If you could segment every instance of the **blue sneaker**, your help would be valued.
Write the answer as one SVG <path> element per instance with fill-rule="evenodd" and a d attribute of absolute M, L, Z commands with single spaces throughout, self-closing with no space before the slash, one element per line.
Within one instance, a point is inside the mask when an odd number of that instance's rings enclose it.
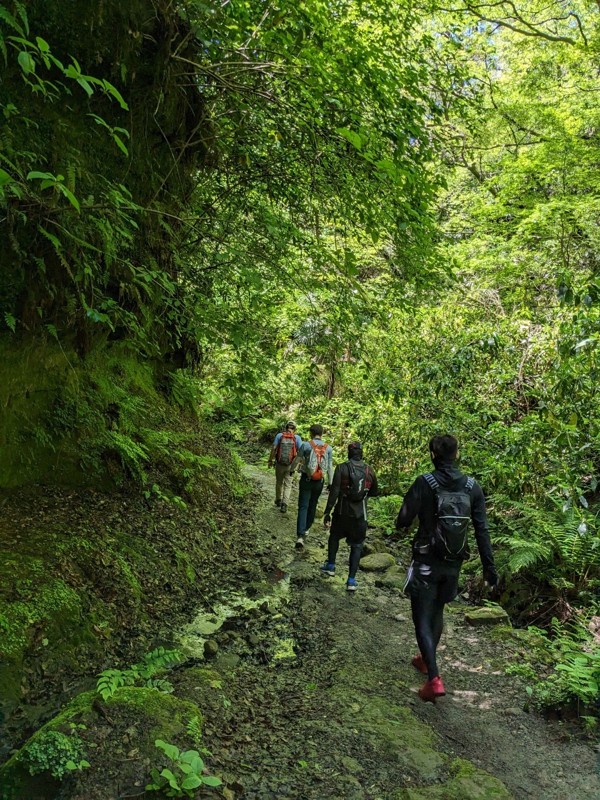
<path fill-rule="evenodd" d="M 348 591 L 356 591 L 358 587 L 358 584 L 355 578 L 348 578 L 346 585 L 347 592 Z"/>
<path fill-rule="evenodd" d="M 322 573 L 331 577 L 335 577 L 335 563 L 325 562 L 321 569 Z"/>

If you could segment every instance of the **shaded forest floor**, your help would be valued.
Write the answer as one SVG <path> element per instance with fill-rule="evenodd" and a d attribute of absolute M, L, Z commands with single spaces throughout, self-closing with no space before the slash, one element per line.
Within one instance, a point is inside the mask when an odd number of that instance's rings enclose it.
<path fill-rule="evenodd" d="M 378 575 L 361 573 L 358 593 L 345 592 L 346 547 L 340 549 L 336 579 L 318 574 L 324 559 L 326 536 L 317 519 L 304 551 L 291 556 L 294 539 L 294 504 L 284 518 L 272 504 L 272 477 L 256 469 L 251 470 L 268 497 L 259 518 L 266 551 L 291 577 L 289 604 L 282 620 L 255 621 L 253 636 L 267 647 L 279 625 L 293 641 L 296 658 L 281 666 L 246 662 L 225 691 L 233 702 L 221 723 L 231 727 L 229 748 L 217 758 L 228 772 L 241 760 L 246 763 L 244 783 L 247 798 L 365 798 L 438 797 L 442 798 L 507 797 L 555 800 L 599 797 L 600 787 L 593 748 L 579 740 L 569 726 L 522 711 L 527 697 L 522 680 L 504 673 L 507 664 L 522 657 L 524 644 L 507 630 L 469 627 L 464 621 L 464 606 L 450 605 L 440 658 L 448 695 L 434 705 L 422 703 L 415 692 L 423 680 L 409 662 L 416 649 L 408 602 L 397 588 L 377 588 Z M 476 771 L 483 770 L 503 782 L 506 790 Z M 213 740 L 209 744 L 216 754 L 221 748 Z M 244 714 L 244 697 L 253 699 Z"/>
<path fill-rule="evenodd" d="M 49 725 L 68 734 L 72 725 L 83 725 L 79 734 L 92 766 L 59 782 L 28 777 L 16 754 L 0 780 L 0 796 L 18 800 L 118 800 L 131 797 L 157 797 L 144 791 L 151 768 L 165 766 L 153 742 L 160 737 L 182 748 L 206 748 L 207 769 L 223 779 L 223 788 L 197 795 L 228 800 L 490 800 L 506 798 L 545 800 L 594 799 L 600 796 L 600 785 L 594 748 L 566 723 L 550 722 L 523 710 L 527 697 L 523 680 L 505 673 L 508 664 L 524 658 L 527 638 L 504 627 L 472 628 L 464 622 L 465 605 L 451 604 L 441 651 L 441 667 L 448 694 L 434 705 L 421 703 L 416 692 L 423 679 L 409 663 L 415 651 L 409 604 L 399 589 L 375 573 L 359 573 L 360 590 L 354 594 L 345 592 L 345 545 L 340 549 L 336 579 L 320 575 L 326 536 L 318 518 L 304 551 L 295 552 L 295 493 L 287 516 L 273 506 L 273 474 L 255 467 L 246 468 L 257 489 L 240 501 L 249 524 L 223 535 L 220 559 L 205 562 L 195 615 L 187 602 L 187 620 L 170 629 L 158 620 L 147 649 L 160 643 L 182 648 L 189 659 L 165 675 L 175 687 L 172 695 L 137 687 L 122 687 L 105 703 L 92 691 L 77 695 Z M 16 793 L 2 792 L 15 779 Z M 196 718 L 202 733 L 189 724 Z"/>

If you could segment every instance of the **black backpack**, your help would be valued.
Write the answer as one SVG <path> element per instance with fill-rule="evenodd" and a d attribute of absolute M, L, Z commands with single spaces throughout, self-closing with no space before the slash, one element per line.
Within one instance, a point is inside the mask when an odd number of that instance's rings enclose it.
<path fill-rule="evenodd" d="M 470 493 L 475 483 L 474 478 L 468 477 L 463 489 L 454 491 L 443 489 L 431 473 L 427 473 L 423 476 L 434 493 L 436 502 L 436 520 L 435 529 L 430 539 L 431 554 L 440 559 L 451 561 L 465 560 L 469 557 L 468 542 L 468 527 L 471 520 L 471 498 Z"/>
<path fill-rule="evenodd" d="M 348 475 L 348 485 L 343 487 L 343 495 L 352 503 L 357 503 L 361 502 L 367 497 L 372 485 L 372 475 L 369 466 L 363 463 L 353 463 L 349 460 L 347 463 Z"/>

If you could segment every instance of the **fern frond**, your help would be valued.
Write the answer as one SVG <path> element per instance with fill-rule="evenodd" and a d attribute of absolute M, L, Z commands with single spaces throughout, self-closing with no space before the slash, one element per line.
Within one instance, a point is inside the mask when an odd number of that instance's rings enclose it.
<path fill-rule="evenodd" d="M 26 36 L 26 32 L 13 15 L 4 6 L 0 6 L 0 20 L 4 21 L 7 25 L 15 31 L 22 37 Z"/>

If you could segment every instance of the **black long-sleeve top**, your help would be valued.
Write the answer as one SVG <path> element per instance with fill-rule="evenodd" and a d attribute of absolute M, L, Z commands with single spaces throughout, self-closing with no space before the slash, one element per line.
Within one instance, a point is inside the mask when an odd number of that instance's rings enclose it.
<path fill-rule="evenodd" d="M 336 466 L 334 473 L 324 514 L 325 517 L 329 516 L 336 505 L 335 514 L 355 518 L 367 518 L 366 507 L 366 498 L 362 501 L 355 503 L 351 502 L 343 493 L 349 484 L 349 479 L 348 461 Z M 377 479 L 375 473 L 369 465 L 369 470 L 372 482 L 368 495 L 370 497 L 374 497 L 378 495 L 378 488 Z M 361 459 L 351 459 L 355 465 L 365 467 L 367 466 Z"/>
<path fill-rule="evenodd" d="M 419 476 L 412 485 L 405 496 L 396 523 L 396 530 L 408 528 L 416 517 L 420 520 L 413 542 L 413 552 L 417 560 L 428 561 L 427 555 L 418 556 L 418 546 L 429 544 L 436 522 L 436 502 L 434 492 L 423 476 Z M 484 495 L 480 486 L 476 481 L 470 493 L 471 501 L 471 515 L 478 549 L 484 571 L 495 572 L 494 560 L 490 541 Z M 454 462 L 435 462 L 436 469 L 431 473 L 441 487 L 450 491 L 459 491 L 464 488 L 467 478 L 456 466 Z"/>

